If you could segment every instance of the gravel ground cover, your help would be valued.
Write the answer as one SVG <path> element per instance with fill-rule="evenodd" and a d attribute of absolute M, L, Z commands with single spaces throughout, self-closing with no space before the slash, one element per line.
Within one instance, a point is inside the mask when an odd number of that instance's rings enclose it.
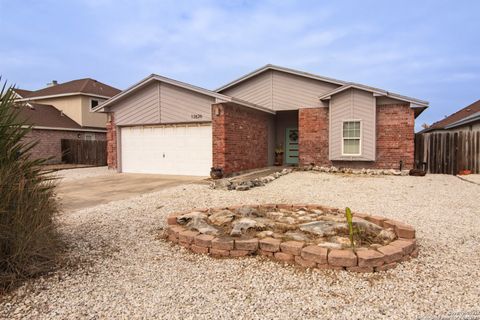
<path fill-rule="evenodd" d="M 469 175 L 465 175 L 460 177 L 462 178 L 469 181 L 473 182 L 480 185 L 480 174 L 473 174 Z"/>
<path fill-rule="evenodd" d="M 105 165 L 101 167 L 92 167 L 72 169 L 64 170 L 60 170 L 53 173 L 56 176 L 62 179 L 61 182 L 66 182 L 75 181 L 87 178 L 101 176 L 117 174 L 115 170 L 109 170 Z"/>
<path fill-rule="evenodd" d="M 64 214 L 60 218 L 61 230 L 69 244 L 68 258 L 73 266 L 64 268 L 47 277 L 33 281 L 0 299 L 0 318 L 44 319 L 108 318 L 215 319 L 413 319 L 459 312 L 480 315 L 480 231 L 478 199 L 480 187 L 448 175 L 430 175 L 426 177 L 362 176 L 347 176 L 310 172 L 296 172 L 280 178 L 264 187 L 242 192 L 213 190 L 204 185 L 185 185 L 146 195 Z M 316 203 L 339 207 L 349 206 L 355 211 L 376 214 L 401 220 L 416 227 L 420 256 L 386 272 L 371 274 L 358 274 L 342 271 L 320 270 L 304 270 L 255 257 L 239 259 L 215 259 L 189 252 L 158 237 L 165 224 L 165 218 L 170 212 L 200 207 L 274 202 L 283 203 Z"/>

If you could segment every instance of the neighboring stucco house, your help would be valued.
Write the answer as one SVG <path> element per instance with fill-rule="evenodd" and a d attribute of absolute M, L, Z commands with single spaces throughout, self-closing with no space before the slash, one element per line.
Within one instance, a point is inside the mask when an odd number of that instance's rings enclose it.
<path fill-rule="evenodd" d="M 123 172 L 135 172 L 192 175 L 208 175 L 211 167 L 222 168 L 226 174 L 273 165 L 275 148 L 284 148 L 284 163 L 292 165 L 333 165 L 343 167 L 372 168 L 412 168 L 414 161 L 414 119 L 428 107 L 428 102 L 392 93 L 384 90 L 315 75 L 272 65 L 267 65 L 216 90 L 212 91 L 157 75 L 150 76 L 100 105 L 95 111 L 108 113 L 107 133 L 109 166 Z"/>
<path fill-rule="evenodd" d="M 14 89 L 16 96 L 16 104 L 20 111 L 20 118 L 33 127 L 28 136 L 28 140 L 38 140 L 38 145 L 31 151 L 35 157 L 50 158 L 51 163 L 61 162 L 61 139 L 106 140 L 106 115 L 92 112 L 93 108 L 121 91 L 92 79 L 79 79 L 60 84 L 54 81 L 45 88 L 34 91 L 22 89 Z"/>
<path fill-rule="evenodd" d="M 449 131 L 451 132 L 460 131 L 480 131 L 480 99 L 464 108 L 448 116 L 441 120 L 434 123 L 427 128 L 421 131 L 421 133 L 446 132 Z"/>

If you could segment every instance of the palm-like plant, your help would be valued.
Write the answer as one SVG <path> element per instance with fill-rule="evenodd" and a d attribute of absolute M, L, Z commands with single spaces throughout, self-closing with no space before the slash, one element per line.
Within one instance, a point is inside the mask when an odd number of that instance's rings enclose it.
<path fill-rule="evenodd" d="M 42 171 L 42 166 L 46 161 L 42 159 L 31 159 L 30 154 L 31 149 L 35 146 L 35 142 L 25 142 L 25 138 L 32 128 L 19 118 L 19 110 L 15 105 L 13 87 L 7 87 L 6 83 L 0 88 L 0 291 L 7 289 L 20 280 L 29 277 L 48 271 L 54 264 L 59 242 L 54 219 L 58 209 L 54 194 L 55 186 L 54 179 L 46 172 Z"/>

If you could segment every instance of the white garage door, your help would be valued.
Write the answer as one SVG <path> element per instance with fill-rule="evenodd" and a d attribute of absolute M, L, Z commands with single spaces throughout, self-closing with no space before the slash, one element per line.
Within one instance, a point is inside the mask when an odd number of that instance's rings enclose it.
<path fill-rule="evenodd" d="M 212 130 L 211 125 L 179 125 L 177 126 L 145 127 L 129 127 L 121 128 L 121 164 L 122 172 L 182 175 L 208 176 L 212 165 Z"/>

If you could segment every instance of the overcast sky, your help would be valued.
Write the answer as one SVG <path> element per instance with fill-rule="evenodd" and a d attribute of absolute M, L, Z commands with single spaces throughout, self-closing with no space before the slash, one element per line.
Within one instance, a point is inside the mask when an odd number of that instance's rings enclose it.
<path fill-rule="evenodd" d="M 79 78 L 90 77 L 122 89 L 153 73 L 159 74 L 210 89 L 214 89 L 265 64 L 270 63 L 344 80 L 361 83 L 429 101 L 432 106 L 417 119 L 417 129 L 423 122 L 432 123 L 480 98 L 480 1 L 273 1 L 151 1 L 147 0 L 127 1 L 115 0 L 51 1 L 16 1 L 0 0 L 0 74 L 6 79 L 24 89 L 38 89 L 54 79 L 62 82 Z"/>

